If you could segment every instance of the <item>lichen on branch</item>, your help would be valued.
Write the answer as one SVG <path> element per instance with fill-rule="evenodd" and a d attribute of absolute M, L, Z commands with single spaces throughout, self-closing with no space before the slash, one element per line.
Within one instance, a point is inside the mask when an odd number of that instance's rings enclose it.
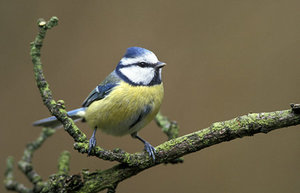
<path fill-rule="evenodd" d="M 213 123 L 210 127 L 193 132 L 184 136 L 178 137 L 178 131 L 179 127 L 176 122 L 167 120 L 169 119 L 159 113 L 156 118 L 157 123 L 168 137 L 169 140 L 155 147 L 157 151 L 155 162 L 150 158 L 146 152 L 140 152 L 131 154 L 119 149 L 110 151 L 97 146 L 91 155 L 104 160 L 121 162 L 109 169 L 90 172 L 84 169 L 81 174 L 69 175 L 69 168 L 70 154 L 67 152 L 63 152 L 59 159 L 57 174 L 52 174 L 47 181 L 42 181 L 42 178 L 34 171 L 31 161 L 34 151 L 41 146 L 44 141 L 55 131 L 48 128 L 44 128 L 40 137 L 25 149 L 23 158 L 19 163 L 19 167 L 34 186 L 31 189 L 14 180 L 13 169 L 13 157 L 7 158 L 7 167 L 5 175 L 5 184 L 7 189 L 19 192 L 86 192 L 97 192 L 106 189 L 110 192 L 115 192 L 118 184 L 123 181 L 139 173 L 156 165 L 164 163 L 175 163 L 182 162 L 181 156 L 224 142 L 247 136 L 251 136 L 257 133 L 267 133 L 273 130 L 300 124 L 300 104 L 291 104 L 291 109 L 265 113 L 252 113 L 234 118 L 230 120 Z M 36 82 L 41 94 L 44 103 L 49 110 L 63 125 L 65 129 L 75 141 L 74 148 L 81 153 L 87 153 L 88 147 L 88 141 L 85 134 L 81 131 L 67 115 L 63 101 L 54 101 L 52 93 L 43 73 L 41 59 L 41 50 L 47 30 L 52 28 L 58 24 L 58 19 L 54 16 L 47 22 L 41 18 L 38 22 L 39 32 L 35 39 L 31 44 L 31 51 L 32 61 L 34 65 L 34 73 Z"/>

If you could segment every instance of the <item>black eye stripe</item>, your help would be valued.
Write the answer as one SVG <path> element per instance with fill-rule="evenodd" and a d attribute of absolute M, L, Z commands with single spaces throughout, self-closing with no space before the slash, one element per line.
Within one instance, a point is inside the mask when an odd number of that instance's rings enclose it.
<path fill-rule="evenodd" d="M 150 67 L 155 69 L 155 74 L 151 82 L 147 84 L 143 84 L 142 82 L 137 83 L 132 81 L 120 71 L 122 71 L 122 68 L 125 68 L 133 66 L 139 66 L 139 63 L 132 63 L 134 64 L 125 65 L 119 64 L 116 69 L 116 72 L 119 77 L 126 82 L 134 86 L 139 86 L 144 85 L 151 86 L 161 84 L 162 80 L 161 82 L 160 71 L 161 69 L 154 68 L 156 64 L 146 64 L 146 66 L 150 68 Z"/>
<path fill-rule="evenodd" d="M 134 66 L 138 66 L 143 68 L 152 67 L 152 68 L 155 67 L 156 64 L 154 64 L 143 62 L 136 62 L 138 63 L 134 63 L 126 65 L 122 65 L 121 68 L 126 67 Z"/>
<path fill-rule="evenodd" d="M 137 65 L 143 68 L 146 67 L 150 67 L 150 64 L 148 64 L 144 62 L 139 62 L 141 63 L 137 63 Z"/>

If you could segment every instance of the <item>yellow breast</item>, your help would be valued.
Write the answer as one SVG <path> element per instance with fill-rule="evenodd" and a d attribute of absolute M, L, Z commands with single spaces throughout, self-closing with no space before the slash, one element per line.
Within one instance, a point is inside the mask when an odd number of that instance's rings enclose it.
<path fill-rule="evenodd" d="M 113 135 L 120 136 L 132 133 L 138 131 L 151 121 L 155 116 L 158 112 L 163 98 L 164 93 L 163 88 L 163 84 L 151 86 L 132 86 L 125 82 L 121 82 L 118 86 L 114 87 L 110 94 L 103 99 L 94 102 L 90 105 L 86 111 L 85 118 L 89 125 L 92 129 L 96 128 L 100 129 L 106 133 Z M 139 118 L 139 117 L 146 107 L 150 107 L 150 111 L 139 121 L 133 125 Z"/>

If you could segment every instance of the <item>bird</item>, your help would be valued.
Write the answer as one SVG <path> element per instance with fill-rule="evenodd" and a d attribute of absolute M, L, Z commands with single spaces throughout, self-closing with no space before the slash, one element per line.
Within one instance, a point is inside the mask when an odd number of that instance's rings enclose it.
<path fill-rule="evenodd" d="M 154 119 L 160 108 L 164 94 L 164 90 L 162 80 L 162 68 L 167 64 L 159 61 L 157 57 L 152 51 L 139 47 L 129 47 L 124 55 L 119 62 L 116 67 L 103 81 L 92 90 L 82 104 L 82 107 L 67 112 L 68 116 L 75 121 L 80 121 L 87 122 L 88 126 L 94 130 L 92 135 L 89 140 L 88 157 L 91 153 L 96 145 L 96 132 L 98 129 L 107 134 L 118 136 L 130 135 L 139 140 L 144 144 L 144 148 L 149 155 L 154 161 L 156 150 L 150 143 L 139 136 L 138 132 Z M 53 128 L 57 128 L 63 125 L 53 116 L 33 122 L 33 126 L 40 126 Z"/>

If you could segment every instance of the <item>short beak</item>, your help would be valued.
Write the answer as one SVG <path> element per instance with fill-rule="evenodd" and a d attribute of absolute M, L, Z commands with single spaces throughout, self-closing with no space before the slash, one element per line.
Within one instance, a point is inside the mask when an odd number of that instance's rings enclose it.
<path fill-rule="evenodd" d="M 161 62 L 160 61 L 156 64 L 155 68 L 159 69 L 160 68 L 164 67 L 166 64 L 167 63 Z"/>

